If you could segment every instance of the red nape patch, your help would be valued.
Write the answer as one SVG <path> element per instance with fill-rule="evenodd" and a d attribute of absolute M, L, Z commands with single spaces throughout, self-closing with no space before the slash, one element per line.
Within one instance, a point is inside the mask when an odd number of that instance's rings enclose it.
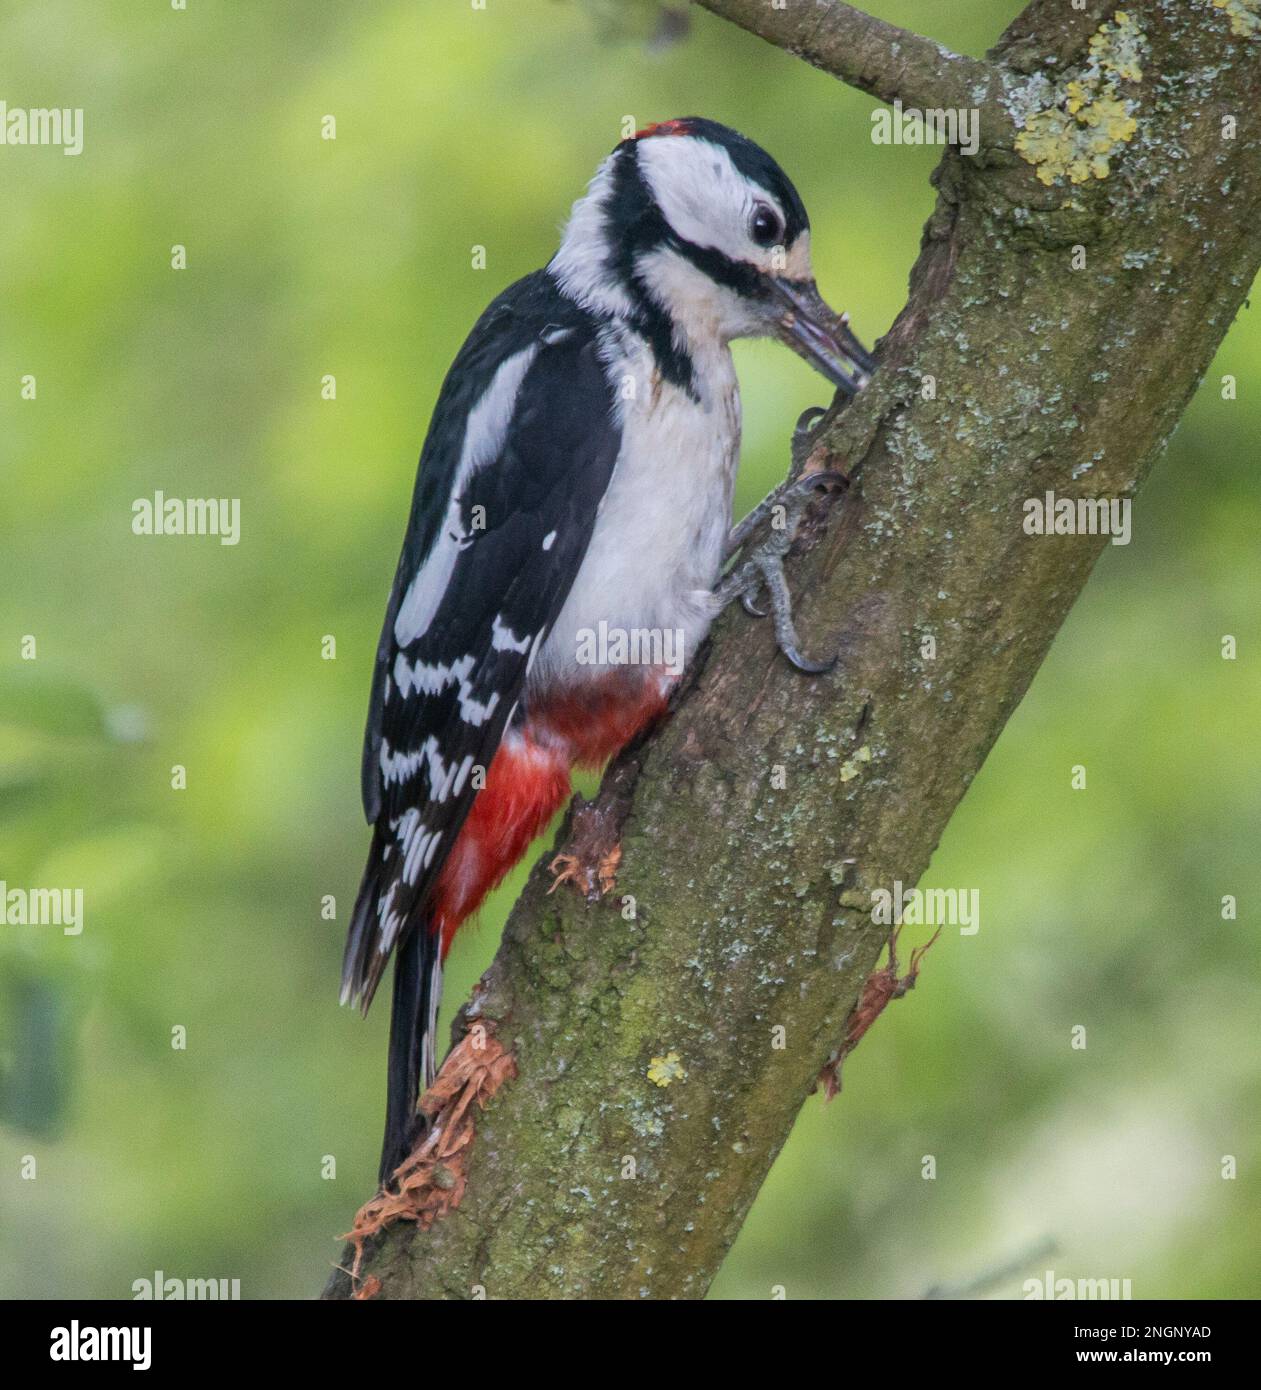
<path fill-rule="evenodd" d="M 675 136 L 688 135 L 692 133 L 692 127 L 686 120 L 674 119 L 648 125 L 635 133 L 634 139 L 638 140 L 655 136 Z"/>

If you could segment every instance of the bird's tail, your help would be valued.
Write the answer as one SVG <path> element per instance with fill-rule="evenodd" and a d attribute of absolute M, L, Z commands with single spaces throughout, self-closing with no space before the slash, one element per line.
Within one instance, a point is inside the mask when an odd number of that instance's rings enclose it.
<path fill-rule="evenodd" d="M 419 1095 L 433 1083 L 435 1068 L 434 1036 L 442 982 L 441 936 L 424 920 L 417 921 L 398 951 L 395 968 L 388 1061 L 388 1090 L 386 1120 L 379 1179 L 383 1185 L 412 1150 L 419 1124 L 416 1108 Z"/>

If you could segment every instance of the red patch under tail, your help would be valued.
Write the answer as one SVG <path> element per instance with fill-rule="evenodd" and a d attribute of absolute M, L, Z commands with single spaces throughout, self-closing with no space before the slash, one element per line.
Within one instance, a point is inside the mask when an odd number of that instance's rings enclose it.
<path fill-rule="evenodd" d="M 515 865 L 571 792 L 570 770 L 576 765 L 597 768 L 664 713 L 670 685 L 655 671 L 645 674 L 642 669 L 617 671 L 600 681 L 532 702 L 525 725 L 504 739 L 491 763 L 486 778 L 434 887 L 432 929 L 441 933 L 443 960 L 458 929 Z"/>

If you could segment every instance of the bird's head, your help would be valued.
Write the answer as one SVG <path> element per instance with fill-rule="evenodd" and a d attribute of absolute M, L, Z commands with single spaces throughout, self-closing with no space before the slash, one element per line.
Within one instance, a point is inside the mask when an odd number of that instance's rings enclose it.
<path fill-rule="evenodd" d="M 731 129 L 700 117 L 652 125 L 620 143 L 602 165 L 574 210 L 550 269 L 565 290 L 594 311 L 649 325 L 664 318 L 680 347 L 743 337 L 778 336 L 838 387 L 852 393 L 864 385 L 875 363 L 849 328 L 846 317 L 833 312 L 818 293 L 811 264 L 809 219 L 797 191 L 775 161 L 758 146 Z"/>

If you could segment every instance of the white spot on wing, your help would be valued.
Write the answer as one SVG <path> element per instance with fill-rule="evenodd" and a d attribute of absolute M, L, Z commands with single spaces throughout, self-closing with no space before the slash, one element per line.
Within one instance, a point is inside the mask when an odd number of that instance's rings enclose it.
<path fill-rule="evenodd" d="M 432 695 L 441 694 L 448 686 L 466 680 L 473 667 L 474 659 L 472 655 L 467 655 L 450 664 L 417 662 L 410 665 L 403 654 L 399 653 L 396 657 L 394 669 L 394 678 L 402 697 L 407 698 L 413 689 L 419 694 Z"/>
<path fill-rule="evenodd" d="M 479 727 L 491 716 L 499 701 L 499 693 L 494 691 L 486 702 L 481 702 L 471 695 L 471 685 L 467 682 L 462 682 L 459 696 L 460 717 L 468 724 Z"/>
<path fill-rule="evenodd" d="M 401 694 L 407 698 L 411 690 L 424 695 L 438 695 L 450 685 L 458 683 L 459 716 L 467 723 L 479 728 L 490 716 L 499 703 L 499 692 L 492 692 L 487 701 L 478 700 L 472 693 L 473 683 L 467 678 L 474 666 L 474 657 L 468 655 L 449 665 L 418 662 L 411 666 L 401 652 L 395 660 L 394 675 Z"/>
<path fill-rule="evenodd" d="M 453 792 L 457 797 L 462 791 L 473 763 L 473 754 L 465 757 L 458 770 L 453 785 Z"/>
<path fill-rule="evenodd" d="M 456 782 L 466 776 L 472 758 L 467 756 L 462 764 L 452 763 L 448 765 L 442 756 L 437 736 L 429 735 L 419 749 L 404 752 L 393 750 L 386 740 L 382 741 L 379 757 L 384 786 L 409 780 L 423 765 L 428 770 L 428 798 L 430 802 L 444 803 Z M 408 854 L 415 831 L 416 809 L 409 809 L 392 827 L 400 841 L 404 855 Z"/>
<path fill-rule="evenodd" d="M 405 879 L 408 883 L 414 885 L 421 867 L 424 855 L 429 846 L 435 832 L 426 832 L 415 837 L 404 863 L 402 872 Z"/>
<path fill-rule="evenodd" d="M 502 447 L 513 413 L 521 383 L 540 348 L 537 342 L 501 363 L 487 390 L 467 416 L 463 445 L 442 527 L 417 574 L 412 579 L 400 605 L 394 626 L 395 641 L 404 648 L 426 633 L 449 586 L 458 554 L 474 540 L 464 531 L 460 513 L 460 501 L 473 474 L 494 461 Z"/>
<path fill-rule="evenodd" d="M 530 634 L 518 639 L 512 629 L 502 623 L 500 615 L 497 614 L 493 620 L 492 633 L 492 646 L 495 650 L 504 651 L 513 651 L 523 655 L 528 649 L 531 641 Z"/>
<path fill-rule="evenodd" d="M 401 925 L 401 917 L 392 909 L 398 881 L 392 882 L 386 895 L 378 901 L 377 908 L 381 923 L 377 947 L 378 954 L 386 956 L 392 948 Z"/>

